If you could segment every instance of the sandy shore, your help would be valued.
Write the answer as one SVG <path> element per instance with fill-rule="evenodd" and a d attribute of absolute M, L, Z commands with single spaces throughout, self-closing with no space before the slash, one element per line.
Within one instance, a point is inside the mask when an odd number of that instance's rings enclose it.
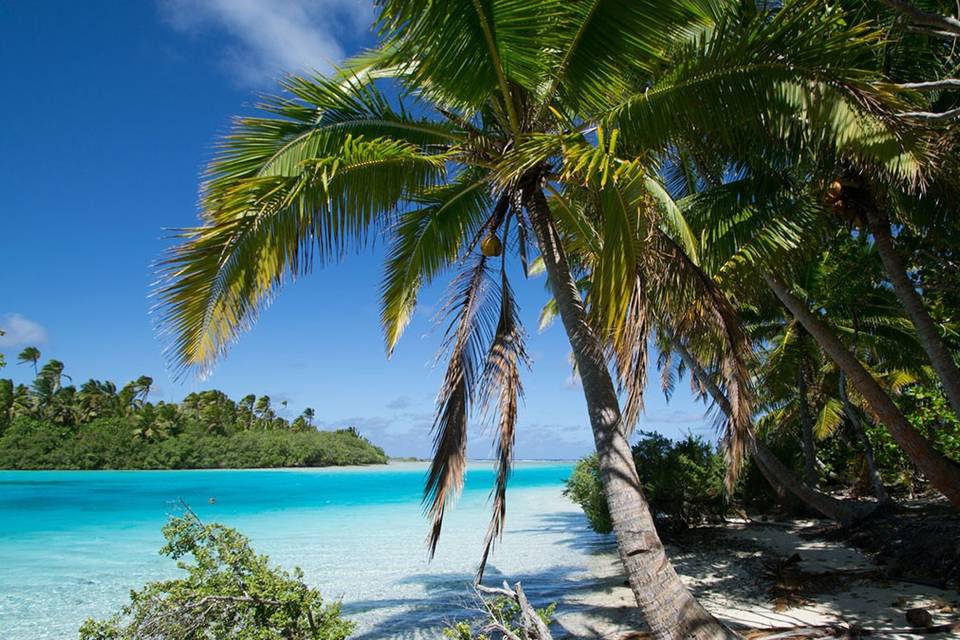
<path fill-rule="evenodd" d="M 799 532 L 811 522 L 796 521 L 781 523 L 754 523 L 740 522 L 699 530 L 689 547 L 670 546 L 668 555 L 689 587 L 709 610 L 732 627 L 740 629 L 835 624 L 858 624 L 865 628 L 887 631 L 909 627 L 904 613 L 912 607 L 928 607 L 937 624 L 956 621 L 960 610 L 960 593 L 917 584 L 881 579 L 876 565 L 861 552 L 838 543 L 802 538 Z M 574 589 L 559 600 L 557 622 L 569 638 L 619 639 L 644 628 L 634 606 L 632 593 L 625 585 L 618 559 L 609 545 L 598 545 L 592 551 L 593 586 Z M 957 635 L 897 633 L 882 636 L 888 638 L 945 638 Z M 800 557 L 785 565 L 777 564 L 796 554 Z"/>

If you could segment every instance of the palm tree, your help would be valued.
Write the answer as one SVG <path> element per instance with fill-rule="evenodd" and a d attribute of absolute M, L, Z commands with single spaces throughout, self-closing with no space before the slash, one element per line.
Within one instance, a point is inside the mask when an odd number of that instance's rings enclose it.
<path fill-rule="evenodd" d="M 458 266 L 449 299 L 448 366 L 436 409 L 434 458 L 424 495 L 432 518 L 431 551 L 437 545 L 445 510 L 462 485 L 468 415 L 485 407 L 499 434 L 494 510 L 480 567 L 502 531 L 525 349 L 506 266 L 513 250 L 525 266 L 534 239 L 579 371 L 620 553 L 635 596 L 657 638 L 715 638 L 732 636 L 691 597 L 665 556 L 633 465 L 627 435 L 640 411 L 645 349 L 638 347 L 648 301 L 679 283 L 709 311 L 676 320 L 680 334 L 707 326 L 721 333 L 728 319 L 715 289 L 699 277 L 676 240 L 684 231 L 657 178 L 657 161 L 681 137 L 735 146 L 749 132 L 793 150 L 813 126 L 815 138 L 852 154 L 873 152 L 845 130 L 851 121 L 878 122 L 858 99 L 870 89 L 859 70 L 849 73 L 842 63 L 870 53 L 876 37 L 866 26 L 827 16 L 813 3 L 787 3 L 770 14 L 732 2 L 519 2 L 515 0 L 422 2 L 384 0 L 380 20 L 382 47 L 349 63 L 336 77 L 290 78 L 260 116 L 242 119 L 226 139 L 204 187 L 202 225 L 187 231 L 165 261 L 161 319 L 172 335 L 171 352 L 179 368 L 207 369 L 290 275 L 297 275 L 381 234 L 391 245 L 383 287 L 382 321 L 389 355 L 411 317 L 420 287 Z M 733 348 L 723 358 L 736 426 L 748 424 L 747 372 Z M 576 242 L 598 245 L 593 295 L 585 301 L 577 285 Z M 375 81 L 390 76 L 421 100 L 414 111 L 385 99 Z M 816 118 L 800 95 L 812 87 L 819 93 Z M 610 362 L 629 401 L 622 414 Z M 870 105 L 884 105 L 883 93 L 872 95 Z M 619 336 L 610 350 L 607 332 Z"/>
<path fill-rule="evenodd" d="M 822 246 L 829 229 L 835 229 L 836 216 L 827 214 L 823 186 L 808 178 L 818 173 L 821 157 L 814 155 L 797 162 L 774 157 L 776 166 L 758 156 L 731 181 L 679 202 L 690 226 L 705 239 L 700 256 L 709 273 L 723 278 L 734 296 L 755 301 L 764 295 L 757 292 L 765 285 L 823 351 L 841 370 L 878 419 L 932 484 L 953 503 L 960 505 L 960 468 L 935 449 L 907 420 L 878 380 L 838 336 L 829 317 L 811 309 L 804 301 L 796 272 L 802 269 L 808 253 Z M 888 162 L 867 162 L 860 169 L 864 174 L 882 176 L 905 189 L 923 179 L 932 171 L 929 131 L 907 129 L 898 134 L 906 145 L 895 168 Z"/>
<path fill-rule="evenodd" d="M 41 356 L 39 349 L 33 346 L 31 346 L 23 349 L 18 356 L 18 362 L 22 364 L 28 363 L 32 363 L 35 373 L 35 377 L 38 376 L 38 362 Z"/>
<path fill-rule="evenodd" d="M 873 505 L 840 500 L 819 491 L 800 481 L 787 466 L 783 464 L 761 438 L 753 437 L 753 455 L 758 469 L 774 490 L 779 499 L 783 500 L 788 494 L 796 497 L 805 505 L 822 514 L 845 525 L 851 524 L 869 515 L 873 510 Z M 716 376 L 707 371 L 686 345 L 675 341 L 672 346 L 679 354 L 692 378 L 703 387 L 714 404 L 729 421 L 732 417 L 732 410 L 730 402 L 715 380 Z"/>

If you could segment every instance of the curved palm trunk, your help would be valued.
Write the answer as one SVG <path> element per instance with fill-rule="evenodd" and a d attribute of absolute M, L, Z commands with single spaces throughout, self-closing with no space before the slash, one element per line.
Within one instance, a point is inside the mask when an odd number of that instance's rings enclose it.
<path fill-rule="evenodd" d="M 872 410 L 911 460 L 935 487 L 955 506 L 960 506 L 960 467 L 941 454 L 909 423 L 896 405 L 883 389 L 851 352 L 847 350 L 826 324 L 817 318 L 800 300 L 790 293 L 786 284 L 767 273 L 764 277 L 768 285 L 784 305 L 851 381 L 862 397 L 869 403 Z"/>
<path fill-rule="evenodd" d="M 587 322 L 585 309 L 551 219 L 548 204 L 542 192 L 537 189 L 527 194 L 527 206 L 544 262 L 552 291 L 575 358 L 587 405 L 604 487 L 620 555 L 632 590 L 648 625 L 657 639 L 726 639 L 739 637 L 718 621 L 696 601 L 677 575 L 656 532 L 653 519 L 642 491 L 621 417 L 618 399 L 598 338 Z"/>
<path fill-rule="evenodd" d="M 867 214 L 869 227 L 882 262 L 896 294 L 915 327 L 920 342 L 941 382 L 946 396 L 955 414 L 960 418 L 960 370 L 937 329 L 913 283 L 909 278 L 903 261 L 896 249 L 890 231 L 889 221 L 872 207 L 868 207 Z"/>
<path fill-rule="evenodd" d="M 856 410 L 850 401 L 846 389 L 846 376 L 840 371 L 838 386 L 838 391 L 846 416 L 863 448 L 870 482 L 875 496 L 881 504 L 891 503 L 891 499 L 883 484 L 882 479 L 876 466 L 873 449 L 859 416 Z"/>
<path fill-rule="evenodd" d="M 818 483 L 818 476 L 813 422 L 808 403 L 808 390 L 804 371 L 805 367 L 801 366 L 798 375 L 798 387 L 799 421 L 801 426 L 804 461 L 804 482 L 811 487 L 816 487 Z"/>
<path fill-rule="evenodd" d="M 762 441 L 754 437 L 752 441 L 754 459 L 761 473 L 782 501 L 787 494 L 792 494 L 808 507 L 844 525 L 849 525 L 865 517 L 874 510 L 875 506 L 867 503 L 842 501 L 806 485 L 787 467 L 779 459 Z M 730 403 L 724 393 L 685 346 L 677 340 L 673 340 L 673 345 L 690 371 L 705 388 L 721 411 L 729 417 L 732 413 Z"/>

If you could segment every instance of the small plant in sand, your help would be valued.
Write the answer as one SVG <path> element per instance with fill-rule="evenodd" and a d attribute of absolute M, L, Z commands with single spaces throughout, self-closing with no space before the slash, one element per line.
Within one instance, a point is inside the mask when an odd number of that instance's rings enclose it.
<path fill-rule="evenodd" d="M 519 582 L 512 587 L 505 581 L 501 588 L 477 587 L 478 610 L 484 615 L 480 618 L 472 621 L 463 620 L 452 623 L 443 630 L 443 638 L 448 640 L 553 640 L 548 627 L 553 620 L 556 604 L 552 603 L 546 607 L 535 609 L 528 601 Z"/>

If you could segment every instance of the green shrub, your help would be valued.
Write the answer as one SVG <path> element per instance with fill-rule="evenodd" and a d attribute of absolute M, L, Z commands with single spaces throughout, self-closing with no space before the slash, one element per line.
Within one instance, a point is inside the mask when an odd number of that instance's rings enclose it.
<path fill-rule="evenodd" d="M 245 537 L 235 530 L 218 524 L 205 525 L 191 513 L 184 517 L 171 519 L 163 530 L 167 543 L 161 550 L 162 554 L 178 561 L 178 566 L 187 572 L 187 577 L 151 583 L 130 594 L 130 602 L 111 618 L 101 621 L 88 619 L 80 629 L 80 640 L 128 640 L 205 638 L 215 640 L 344 640 L 354 629 L 353 623 L 341 618 L 339 603 L 324 605 L 320 592 L 304 584 L 301 569 L 295 568 L 293 574 L 270 565 L 268 556 L 256 554 Z M 180 561 L 188 556 L 193 562 Z"/>
<path fill-rule="evenodd" d="M 724 460 L 705 439 L 691 435 L 676 443 L 659 434 L 644 432 L 633 448 L 633 456 L 646 497 L 659 526 L 667 523 L 683 527 L 717 519 L 723 516 L 729 508 L 723 489 Z M 580 460 L 567 482 L 565 494 L 583 509 L 592 528 L 599 533 L 609 533 L 612 529 L 609 511 L 603 491 L 596 454 Z"/>
<path fill-rule="evenodd" d="M 681 525 L 686 526 L 719 519 L 728 509 L 723 487 L 725 464 L 722 456 L 716 452 L 713 446 L 701 437 L 689 435 L 681 441 L 673 442 L 660 434 L 641 432 L 641 439 L 633 446 L 633 456 L 642 485 L 655 515 Z"/>
<path fill-rule="evenodd" d="M 597 457 L 595 453 L 580 460 L 575 467 L 573 473 L 566 481 L 565 495 L 582 508 L 593 530 L 599 533 L 612 533 L 612 523 L 607 502 L 603 492 Z"/>

